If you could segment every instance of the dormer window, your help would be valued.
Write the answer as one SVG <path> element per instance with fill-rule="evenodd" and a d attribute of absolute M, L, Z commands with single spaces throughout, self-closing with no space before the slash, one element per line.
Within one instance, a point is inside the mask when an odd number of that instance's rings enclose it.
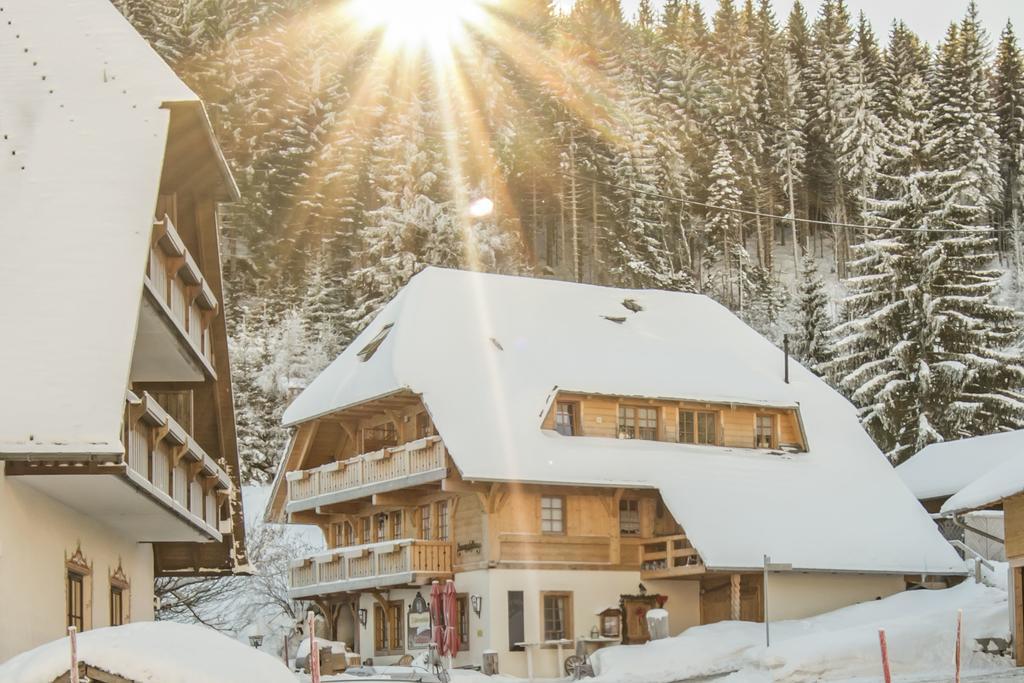
<path fill-rule="evenodd" d="M 718 428 L 717 430 L 718 416 L 718 411 L 707 411 L 679 410 L 679 443 L 718 445 Z"/>
<path fill-rule="evenodd" d="M 623 405 L 619 407 L 619 419 L 618 430 L 619 438 L 628 439 L 651 440 L 658 440 L 658 410 L 653 407 L 647 407 Z"/>
<path fill-rule="evenodd" d="M 556 408 L 555 430 L 559 433 L 565 436 L 573 436 L 578 434 L 578 404 L 574 402 L 558 402 Z"/>

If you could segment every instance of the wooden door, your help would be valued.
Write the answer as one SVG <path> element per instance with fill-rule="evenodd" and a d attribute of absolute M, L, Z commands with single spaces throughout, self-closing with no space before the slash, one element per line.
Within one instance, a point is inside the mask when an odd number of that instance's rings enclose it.
<path fill-rule="evenodd" d="M 700 598 L 701 614 L 701 624 L 710 624 L 731 619 L 731 581 L 729 576 L 708 577 L 701 581 L 701 594 Z M 763 600 L 761 592 L 762 577 L 758 575 L 743 575 L 741 579 L 740 604 L 740 621 L 763 621 Z"/>

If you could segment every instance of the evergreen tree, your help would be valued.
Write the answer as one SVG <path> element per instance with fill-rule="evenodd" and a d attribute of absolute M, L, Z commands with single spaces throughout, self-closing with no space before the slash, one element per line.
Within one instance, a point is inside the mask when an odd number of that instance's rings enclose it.
<path fill-rule="evenodd" d="M 792 348 L 793 355 L 810 369 L 815 371 L 824 363 L 832 358 L 830 331 L 834 325 L 828 310 L 830 300 L 814 259 L 806 258 L 800 269 L 800 280 L 795 299 L 796 307 L 794 319 L 795 331 Z"/>
<path fill-rule="evenodd" d="M 1024 273 L 1024 238 L 1021 234 L 1020 187 L 1024 162 L 1024 63 L 1012 25 L 1008 22 L 1001 35 L 996 54 L 993 78 L 993 88 L 998 120 L 998 133 L 1000 142 L 999 155 L 1003 188 L 1001 200 L 1002 208 L 1002 225 L 1007 226 L 1012 230 L 1015 272 L 1018 288 Z"/>

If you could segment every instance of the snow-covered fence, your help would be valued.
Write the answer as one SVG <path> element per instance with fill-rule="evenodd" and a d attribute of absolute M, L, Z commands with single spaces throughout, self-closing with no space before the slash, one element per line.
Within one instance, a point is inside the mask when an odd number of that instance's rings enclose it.
<path fill-rule="evenodd" d="M 367 485 L 402 479 L 408 476 L 444 469 L 446 465 L 446 454 L 444 446 L 439 437 L 431 436 L 401 445 L 367 453 L 342 461 L 331 462 L 316 468 L 288 473 L 289 501 L 300 501 Z"/>

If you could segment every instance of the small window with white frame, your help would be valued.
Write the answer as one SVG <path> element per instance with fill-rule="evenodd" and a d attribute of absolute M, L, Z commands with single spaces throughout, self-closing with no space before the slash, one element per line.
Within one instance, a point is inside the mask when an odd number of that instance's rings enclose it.
<path fill-rule="evenodd" d="M 555 496 L 545 495 L 541 497 L 541 531 L 545 534 L 559 535 L 565 533 L 565 498 L 562 496 Z"/>

